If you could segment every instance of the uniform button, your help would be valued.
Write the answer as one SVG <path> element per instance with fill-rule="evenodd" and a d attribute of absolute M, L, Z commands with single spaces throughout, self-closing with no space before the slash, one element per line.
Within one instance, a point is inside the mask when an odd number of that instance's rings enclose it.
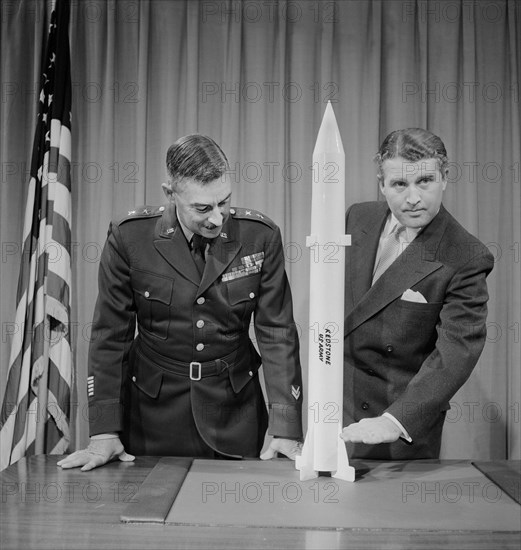
<path fill-rule="evenodd" d="M 197 328 L 203 328 L 205 323 L 204 322 L 203 320 L 198 320 L 196 323 Z"/>
<path fill-rule="evenodd" d="M 144 295 L 147 299 L 150 295 L 149 291 L 145 291 Z"/>
<path fill-rule="evenodd" d="M 164 208 L 166 207 L 162 206 L 160 207 L 159 208 L 159 212 L 162 212 L 166 209 Z"/>
<path fill-rule="evenodd" d="M 386 349 L 387 352 L 390 353 L 394 351 L 394 347 L 390 344 L 387 344 Z"/>
<path fill-rule="evenodd" d="M 374 370 L 370 369 L 368 369 L 367 372 L 368 375 L 372 376 L 376 375 L 375 374 Z"/>
<path fill-rule="evenodd" d="M 202 351 L 204 348 L 205 347 L 203 343 L 200 343 L 196 345 L 196 350 L 198 351 Z"/>
<path fill-rule="evenodd" d="M 368 410 L 369 408 L 369 404 L 367 402 L 363 402 L 361 406 L 363 410 Z"/>
<path fill-rule="evenodd" d="M 237 211 L 233 208 L 230 209 L 230 214 L 234 215 L 236 212 Z"/>
<path fill-rule="evenodd" d="M 253 376 L 253 372 L 250 370 L 248 373 L 250 377 Z"/>
<path fill-rule="evenodd" d="M 255 297 L 255 293 L 254 292 L 250 292 L 249 296 L 251 300 L 252 299 Z"/>
<path fill-rule="evenodd" d="M 201 305 L 205 303 L 205 298 L 203 297 L 199 297 L 197 300 L 197 304 Z"/>
<path fill-rule="evenodd" d="M 135 382 L 136 382 L 136 377 L 134 376 L 132 376 L 132 381 Z"/>

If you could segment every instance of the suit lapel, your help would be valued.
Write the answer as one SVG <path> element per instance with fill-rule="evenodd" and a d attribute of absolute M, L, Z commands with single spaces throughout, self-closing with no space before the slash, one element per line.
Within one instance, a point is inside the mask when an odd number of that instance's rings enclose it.
<path fill-rule="evenodd" d="M 352 288 L 353 304 L 357 304 L 371 287 L 373 268 L 378 246 L 380 234 L 386 220 L 389 210 L 386 203 L 382 203 L 377 215 L 374 219 L 368 220 L 366 224 L 361 228 L 361 232 L 349 251 L 349 268 L 351 275 L 351 284 Z"/>
<path fill-rule="evenodd" d="M 426 227 L 378 280 L 375 284 L 363 293 L 352 310 L 345 319 L 344 332 L 347 335 L 394 300 L 400 297 L 404 292 L 441 267 L 442 263 L 435 261 L 436 254 L 447 224 L 447 214 L 442 205 L 439 213 L 430 224 Z M 370 262 L 367 256 L 368 252 L 362 262 L 368 263 L 372 272 L 374 261 L 374 253 Z M 362 283 L 358 288 L 363 292 Z"/>

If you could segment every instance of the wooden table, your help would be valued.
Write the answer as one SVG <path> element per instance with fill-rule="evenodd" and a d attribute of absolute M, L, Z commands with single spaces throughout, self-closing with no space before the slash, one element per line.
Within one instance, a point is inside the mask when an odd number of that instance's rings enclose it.
<path fill-rule="evenodd" d="M 244 520 L 230 514 L 225 525 L 211 510 L 197 503 L 213 504 L 211 500 L 231 506 L 230 511 L 263 505 L 257 487 L 281 488 L 280 484 L 250 481 L 238 490 L 239 499 L 216 494 L 221 488 L 215 479 L 232 479 L 237 468 L 249 467 L 250 472 L 260 471 L 265 477 L 271 468 L 281 476 L 291 465 L 242 461 L 208 461 L 208 476 L 205 461 L 194 461 L 194 474 L 190 473 L 175 502 L 180 511 L 165 523 L 128 523 L 120 520 L 129 512 L 161 499 L 161 485 L 168 486 L 168 478 L 162 483 L 157 474 L 162 459 L 155 457 L 138 457 L 134 463 L 115 462 L 90 472 L 60 469 L 55 463 L 62 457 L 40 455 L 24 459 L 0 473 L 1 494 L 0 549 L 99 549 L 214 548 L 324 549 L 345 548 L 378 549 L 394 548 L 519 549 L 521 544 L 521 506 L 467 461 L 429 461 L 399 462 L 351 461 L 357 472 L 355 484 L 320 477 L 320 485 L 300 486 L 311 502 L 324 501 L 325 511 L 350 514 L 352 526 L 317 528 L 313 523 L 296 527 L 300 513 L 294 504 L 305 512 L 308 507 L 296 502 L 295 489 L 300 490 L 292 472 L 283 505 L 288 513 L 286 526 L 263 526 L 261 507 L 255 525 L 243 525 Z M 182 494 L 184 489 L 202 480 L 207 492 L 202 495 Z M 335 491 L 323 492 L 328 483 L 339 484 L 342 499 L 330 500 Z M 269 512 L 277 518 L 277 492 L 270 493 Z M 374 527 L 364 519 L 368 514 L 377 519 Z M 435 517 L 443 518 L 451 527 L 445 527 Z M 401 491 L 400 496 L 388 494 L 394 488 Z M 519 491 L 519 480 L 514 478 L 514 489 Z M 453 473 L 465 471 L 465 480 Z M 188 508 L 178 504 L 188 498 Z M 399 526 L 393 527 L 393 517 L 398 518 Z M 417 520 L 432 517 L 432 522 Z M 241 493 L 246 501 L 240 502 Z"/>

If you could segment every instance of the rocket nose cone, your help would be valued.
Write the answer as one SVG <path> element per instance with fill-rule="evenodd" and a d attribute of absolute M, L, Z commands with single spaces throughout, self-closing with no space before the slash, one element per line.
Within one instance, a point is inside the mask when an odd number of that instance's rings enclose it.
<path fill-rule="evenodd" d="M 313 155 L 314 154 L 324 151 L 342 153 L 343 155 L 344 151 L 343 146 L 336 118 L 330 101 L 328 101 L 319 130 Z"/>
<path fill-rule="evenodd" d="M 323 118 L 333 116 L 331 117 L 335 118 L 334 111 L 330 100 L 328 100 L 324 114 Z"/>

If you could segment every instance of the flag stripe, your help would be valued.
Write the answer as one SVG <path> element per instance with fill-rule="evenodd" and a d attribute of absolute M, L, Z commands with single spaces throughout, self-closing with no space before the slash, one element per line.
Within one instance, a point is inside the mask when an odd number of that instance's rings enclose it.
<path fill-rule="evenodd" d="M 69 301 L 69 286 L 64 283 L 63 279 L 50 271 L 47 278 L 47 290 L 48 294 L 47 299 L 47 311 L 52 312 L 52 316 L 64 323 L 67 322 L 67 311 L 63 309 L 63 303 L 65 300 Z"/>
<path fill-rule="evenodd" d="M 54 211 L 52 231 L 50 241 L 63 248 L 62 254 L 67 254 L 66 261 L 68 258 L 71 240 L 71 232 L 69 224 L 66 218 L 65 218 L 58 212 Z M 57 255 L 57 257 L 49 259 L 50 264 L 50 268 L 53 268 L 61 263 L 67 264 L 67 262 L 59 262 L 62 258 L 61 255 Z M 49 247 L 48 248 L 47 252 L 52 255 L 56 252 Z"/>
<path fill-rule="evenodd" d="M 11 419 L 14 423 L 12 441 L 13 439 L 13 448 L 24 437 L 25 431 L 26 419 L 27 415 L 32 413 L 30 412 L 31 403 L 35 397 L 28 393 L 23 393 L 19 392 L 15 409 L 14 414 Z M 29 373 L 29 369 L 27 368 L 21 370 L 22 376 L 20 380 L 20 389 L 27 387 L 30 383 L 28 376 L 25 376 L 25 373 Z M 26 361 L 24 361 L 27 367 L 30 359 L 29 356 Z"/>

